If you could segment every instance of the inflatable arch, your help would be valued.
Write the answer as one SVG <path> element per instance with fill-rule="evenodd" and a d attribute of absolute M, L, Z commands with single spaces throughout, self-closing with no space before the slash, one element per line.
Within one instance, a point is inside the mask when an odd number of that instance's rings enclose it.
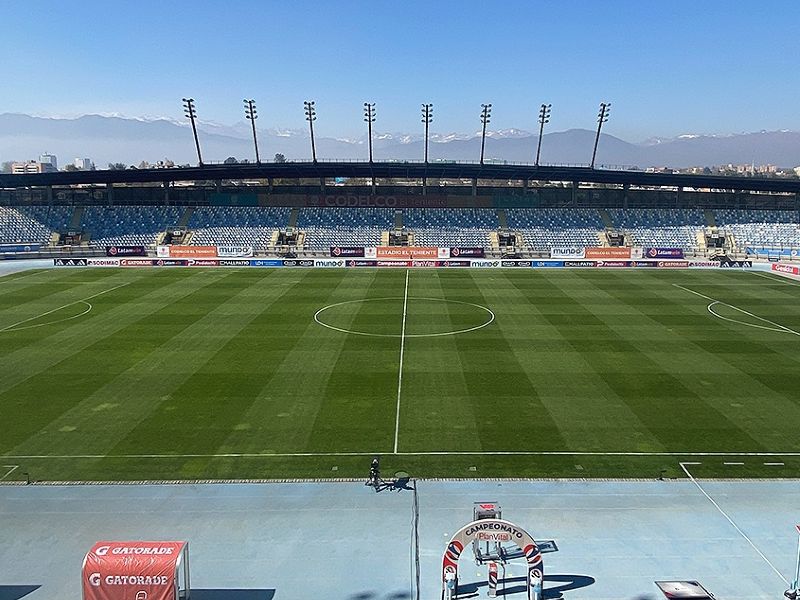
<path fill-rule="evenodd" d="M 528 565 L 527 587 L 529 600 L 541 600 L 544 573 L 542 556 L 537 544 L 525 530 L 508 521 L 501 519 L 481 519 L 470 523 L 453 535 L 443 555 L 442 568 L 442 600 L 453 598 L 457 595 L 458 577 L 458 561 L 465 547 L 472 542 L 514 543 L 521 549 Z"/>

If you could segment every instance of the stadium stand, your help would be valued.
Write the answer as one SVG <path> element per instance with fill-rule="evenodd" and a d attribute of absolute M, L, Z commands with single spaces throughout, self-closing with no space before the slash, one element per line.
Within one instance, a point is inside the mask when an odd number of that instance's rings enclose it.
<path fill-rule="evenodd" d="M 506 209 L 506 215 L 509 228 L 523 235 L 523 244 L 527 249 L 540 252 L 547 251 L 554 246 L 597 246 L 599 241 L 598 234 L 603 228 L 603 222 L 596 209 L 556 209 L 552 208 L 526 209 Z"/>
<path fill-rule="evenodd" d="M 156 243 L 156 237 L 168 227 L 177 224 L 184 211 L 184 207 L 168 206 L 90 206 L 85 209 L 81 221 L 81 227 L 90 235 L 90 245 L 94 246 L 117 245 L 152 245 Z"/>
<path fill-rule="evenodd" d="M 697 231 L 701 229 L 705 223 L 703 210 L 697 209 L 608 209 L 609 214 L 615 226 L 619 228 L 627 236 L 627 245 L 649 247 L 681 248 L 688 251 L 695 251 L 697 247 Z"/>
<path fill-rule="evenodd" d="M 414 234 L 414 243 L 418 246 L 467 247 L 486 247 L 490 244 L 489 233 L 496 230 L 499 224 L 495 209 L 477 208 L 454 209 L 450 208 L 433 209 L 429 208 L 411 208 L 402 210 L 404 226 Z"/>
<path fill-rule="evenodd" d="M 274 230 L 286 226 L 291 209 L 284 207 L 262 207 L 246 206 L 242 207 L 216 206 L 197 207 L 190 217 L 188 226 L 193 232 L 192 245 L 238 245 L 251 246 L 258 250 L 270 246 Z"/>
<path fill-rule="evenodd" d="M 738 252 L 746 252 L 749 248 L 751 253 L 762 254 L 768 254 L 770 250 L 787 251 L 800 249 L 800 224 L 798 224 L 798 213 L 794 211 L 760 210 L 735 210 L 724 209 L 714 211 L 717 225 L 733 242 Z"/>
<path fill-rule="evenodd" d="M 72 212 L 72 208 L 65 206 L 50 206 L 4 207 L 0 206 L 0 243 L 33 243 L 48 244 L 51 240 L 53 233 L 65 228 Z"/>
<path fill-rule="evenodd" d="M 394 209 L 369 207 L 365 208 L 322 208 L 315 207 L 300 209 L 296 224 L 297 228 L 305 232 L 305 248 L 312 251 L 326 251 L 332 246 L 377 246 L 381 244 L 381 233 L 391 228 L 394 221 Z"/>

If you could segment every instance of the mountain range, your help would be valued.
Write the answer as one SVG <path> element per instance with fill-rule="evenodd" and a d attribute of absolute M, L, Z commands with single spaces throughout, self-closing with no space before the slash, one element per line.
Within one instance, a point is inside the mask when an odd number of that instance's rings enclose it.
<path fill-rule="evenodd" d="M 117 116 L 85 115 L 74 119 L 37 117 L 23 114 L 0 114 L 0 162 L 36 159 L 42 153 L 56 154 L 62 166 L 76 157 L 90 157 L 100 169 L 111 163 L 136 164 L 168 159 L 178 164 L 197 163 L 189 124 L 162 118 L 138 119 Z M 596 164 L 624 167 L 661 167 L 678 168 L 735 164 L 772 164 L 781 167 L 800 166 L 800 132 L 782 130 L 725 135 L 684 135 L 673 138 L 654 138 L 638 143 L 631 143 L 610 135 L 601 134 Z M 252 133 L 248 122 L 227 125 L 199 122 L 198 127 L 203 157 L 206 162 L 220 162 L 229 157 L 253 160 Z M 543 135 L 541 164 L 584 165 L 590 161 L 595 132 L 583 129 L 564 130 Z M 485 156 L 487 161 L 534 162 L 538 136 L 523 130 L 510 129 L 487 132 Z M 305 130 L 265 129 L 258 131 L 261 160 L 271 161 L 277 152 L 289 159 L 310 159 L 309 133 Z M 477 161 L 480 151 L 480 132 L 474 133 L 430 134 L 429 159 Z M 374 160 L 420 160 L 424 154 L 422 134 L 375 132 L 373 138 Z M 367 159 L 367 135 L 356 139 L 316 137 L 317 160 Z"/>

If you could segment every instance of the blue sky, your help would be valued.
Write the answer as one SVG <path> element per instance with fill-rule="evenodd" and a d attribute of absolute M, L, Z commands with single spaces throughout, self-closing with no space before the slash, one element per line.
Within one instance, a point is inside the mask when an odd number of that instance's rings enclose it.
<path fill-rule="evenodd" d="M 314 98 L 318 107 L 318 134 L 337 138 L 362 134 L 362 104 L 366 100 L 377 102 L 377 131 L 414 132 L 420 127 L 420 102 L 434 102 L 434 132 L 477 132 L 481 102 L 493 103 L 491 129 L 536 129 L 536 109 L 543 101 L 553 103 L 551 131 L 594 126 L 598 102 L 606 100 L 613 104 L 607 132 L 631 141 L 688 133 L 717 133 L 800 128 L 800 78 L 797 74 L 800 2 L 776 0 L 747 5 L 713 0 L 564 1 L 452 2 L 380 1 L 363 2 L 175 1 L 100 2 L 83 1 L 46 3 L 34 9 L 22 2 L 5 3 L 2 10 L 0 111 L 52 115 L 114 112 L 130 116 L 181 117 L 180 97 L 192 95 L 201 118 L 228 124 L 242 120 L 242 97 L 257 99 L 260 127 L 303 128 L 302 101 Z"/>

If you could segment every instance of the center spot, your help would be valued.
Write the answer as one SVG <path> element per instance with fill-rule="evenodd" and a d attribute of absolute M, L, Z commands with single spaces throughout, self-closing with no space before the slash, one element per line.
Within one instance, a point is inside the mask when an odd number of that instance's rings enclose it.
<path fill-rule="evenodd" d="M 407 301 L 405 338 L 447 336 L 465 333 L 484 328 L 494 321 L 495 315 L 489 308 L 478 304 L 450 299 L 419 297 L 409 297 Z M 319 325 L 339 332 L 372 337 L 387 337 L 400 338 L 402 334 L 403 304 L 403 297 L 388 297 L 384 298 L 370 298 L 340 302 L 323 307 L 315 313 L 314 319 Z"/>

